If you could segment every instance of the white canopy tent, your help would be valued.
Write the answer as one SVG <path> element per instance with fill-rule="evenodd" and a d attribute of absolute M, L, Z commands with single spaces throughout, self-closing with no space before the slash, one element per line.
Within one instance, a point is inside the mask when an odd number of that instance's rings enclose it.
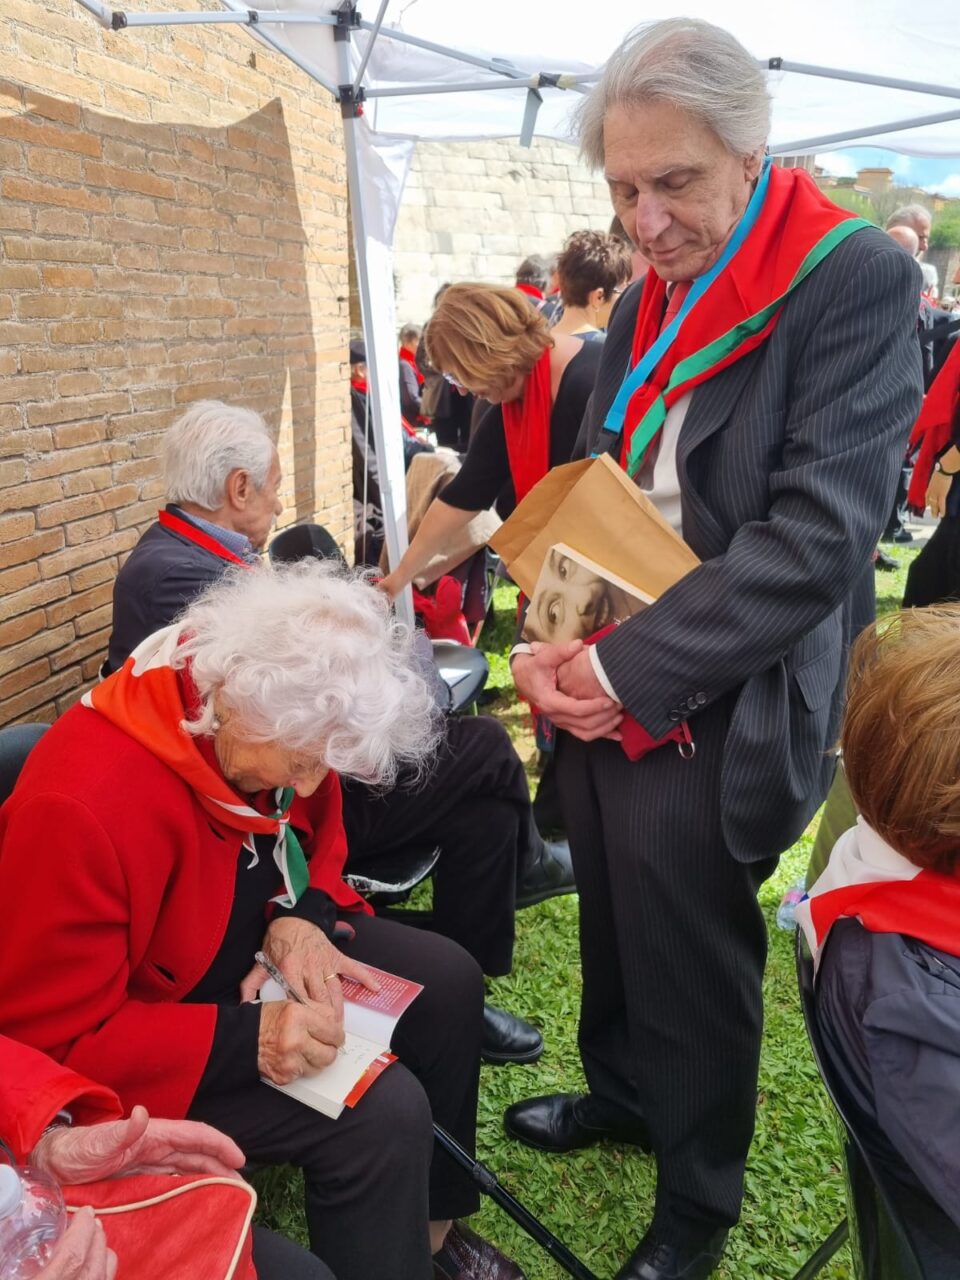
<path fill-rule="evenodd" d="M 567 140 L 576 99 L 596 80 L 605 59 L 634 25 L 678 12 L 718 23 L 733 32 L 768 70 L 774 108 L 770 150 L 775 154 L 812 154 L 859 142 L 918 156 L 960 156 L 960 18 L 954 5 L 922 6 L 907 0 L 786 0 L 762 6 L 754 0 L 689 0 L 680 6 L 612 0 L 590 7 L 567 0 L 485 0 L 479 7 L 460 0 L 370 0 L 377 12 L 363 15 L 352 0 L 270 0 L 254 9 L 238 0 L 223 0 L 223 8 L 209 11 L 128 12 L 112 9 L 101 0 L 76 0 L 106 26 L 118 30 L 180 24 L 238 24 L 294 62 L 340 102 L 371 395 L 373 432 L 380 470 L 388 555 L 394 566 L 406 546 L 406 509 L 399 418 L 397 351 L 392 274 L 392 239 L 415 141 L 519 136 L 527 144 L 534 133 Z M 411 618 L 409 593 L 401 611 Z"/>

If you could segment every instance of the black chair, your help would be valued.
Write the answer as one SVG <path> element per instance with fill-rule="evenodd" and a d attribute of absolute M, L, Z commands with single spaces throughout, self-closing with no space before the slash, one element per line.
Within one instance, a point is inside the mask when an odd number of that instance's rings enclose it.
<path fill-rule="evenodd" d="M 272 539 L 268 549 L 269 560 L 273 563 L 290 563 L 311 557 L 336 560 L 346 567 L 346 561 L 340 548 L 327 529 L 319 525 L 307 523 L 291 526 L 283 530 Z"/>
<path fill-rule="evenodd" d="M 817 1069 L 840 1123 L 847 1196 L 848 1217 L 793 1279 L 810 1280 L 843 1244 L 849 1234 L 857 1280 L 932 1280 L 931 1272 L 925 1271 L 912 1240 L 902 1210 L 910 1195 L 901 1185 L 892 1188 L 890 1177 L 883 1172 L 858 1135 L 851 1120 L 853 1112 L 842 1085 L 829 1065 L 816 1017 L 813 961 L 802 932 L 798 927 L 796 939 L 796 968 L 804 1022 Z M 941 1274 L 945 1276 L 960 1274 L 960 1263 L 954 1258 L 955 1267 Z M 920 1212 L 929 1214 L 929 1207 L 924 1205 Z"/>
<path fill-rule="evenodd" d="M 4 802 L 11 793 L 29 753 L 49 726 L 36 723 L 3 727 L 0 731 L 0 805 Z"/>

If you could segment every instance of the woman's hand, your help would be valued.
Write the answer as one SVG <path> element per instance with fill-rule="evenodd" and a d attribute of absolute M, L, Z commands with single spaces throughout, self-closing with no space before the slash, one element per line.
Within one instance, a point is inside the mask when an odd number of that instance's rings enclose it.
<path fill-rule="evenodd" d="M 278 1084 L 288 1084 L 306 1074 L 317 1071 L 333 1062 L 344 1039 L 342 1017 L 336 1018 L 328 1005 L 300 1004 L 290 999 L 264 1002 L 261 1009 L 258 1049 L 258 1070 L 260 1075 Z"/>
<path fill-rule="evenodd" d="M 607 737 L 618 738 L 617 730 L 623 715 L 622 706 L 605 694 L 592 671 L 588 655 L 581 640 L 558 645 L 533 643 L 533 654 L 519 654 L 510 662 L 517 691 L 558 727 L 585 741 Z"/>
<path fill-rule="evenodd" d="M 117 1270 L 117 1257 L 107 1246 L 104 1230 L 99 1220 L 90 1208 L 83 1208 L 71 1216 L 71 1221 L 56 1247 L 48 1264 L 41 1269 L 38 1275 L 43 1280 L 114 1280 Z"/>
<path fill-rule="evenodd" d="M 952 483 L 952 477 L 941 472 L 934 471 L 931 476 L 926 493 L 926 505 L 933 517 L 938 518 L 946 515 L 947 507 L 947 499 Z"/>
<path fill-rule="evenodd" d="M 396 571 L 385 576 L 375 583 L 376 588 L 384 593 L 391 601 L 395 600 L 402 590 L 405 584 L 397 580 Z"/>
<path fill-rule="evenodd" d="M 143 1106 L 136 1106 L 128 1119 L 88 1126 L 55 1128 L 43 1135 L 31 1154 L 30 1162 L 53 1175 L 63 1185 L 74 1185 L 132 1173 L 207 1174 L 218 1176 L 235 1176 L 245 1162 L 243 1152 L 230 1138 L 207 1125 L 192 1121 L 151 1119 Z"/>

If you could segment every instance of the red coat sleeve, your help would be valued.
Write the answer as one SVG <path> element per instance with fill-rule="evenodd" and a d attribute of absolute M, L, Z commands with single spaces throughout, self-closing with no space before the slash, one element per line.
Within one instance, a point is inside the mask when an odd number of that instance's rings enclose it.
<path fill-rule="evenodd" d="M 17 1161 L 23 1162 L 36 1144 L 43 1131 L 61 1109 L 69 1109 L 75 1124 L 86 1125 L 120 1118 L 122 1111 L 119 1100 L 111 1090 L 94 1083 L 36 1050 L 0 1035 L 0 1136 L 11 1148 Z"/>
<path fill-rule="evenodd" d="M 142 1102 L 152 1114 L 180 1118 L 186 1115 L 210 1052 L 216 1020 L 215 1005 L 177 1003 L 186 991 L 162 989 L 162 975 L 152 975 L 143 960 L 160 906 L 159 876 L 144 891 L 133 857 L 152 858 L 147 840 L 123 861 L 97 817 L 80 800 L 51 791 L 18 802 L 16 794 L 0 814 L 0 916 L 5 944 L 0 949 L 0 1031 L 47 1053 L 67 1066 L 115 1089 L 125 1109 Z M 122 828 L 124 796 L 117 796 L 118 824 Z"/>

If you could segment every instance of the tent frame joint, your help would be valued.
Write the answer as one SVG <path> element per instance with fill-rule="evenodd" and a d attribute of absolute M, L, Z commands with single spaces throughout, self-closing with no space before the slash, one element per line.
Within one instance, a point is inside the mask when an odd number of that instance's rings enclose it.
<path fill-rule="evenodd" d="M 120 31 L 128 26 L 126 14 L 121 11 L 115 10 L 111 12 L 110 25 L 113 31 Z"/>
<path fill-rule="evenodd" d="M 362 86 L 357 87 L 352 84 L 338 85 L 338 99 L 342 118 L 358 118 L 363 115 L 363 104 L 366 99 L 366 92 Z"/>
<path fill-rule="evenodd" d="M 336 19 L 336 25 L 334 29 L 334 37 L 335 41 L 349 40 L 351 32 L 360 28 L 362 19 L 355 0 L 343 0 L 342 4 L 333 11 Z"/>
<path fill-rule="evenodd" d="M 768 61 L 768 69 L 771 71 L 781 71 L 783 66 L 783 57 L 771 57 Z"/>

